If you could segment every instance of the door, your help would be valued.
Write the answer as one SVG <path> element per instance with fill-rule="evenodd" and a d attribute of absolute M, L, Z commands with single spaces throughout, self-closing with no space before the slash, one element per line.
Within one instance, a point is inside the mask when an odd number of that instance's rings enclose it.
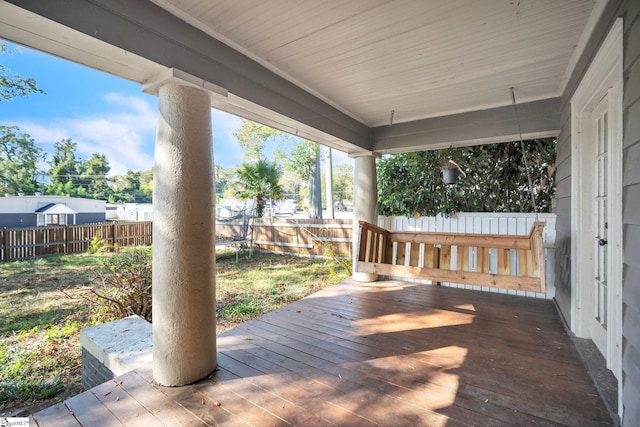
<path fill-rule="evenodd" d="M 623 273 L 622 200 L 623 140 L 622 136 L 623 76 L 623 21 L 618 18 L 588 68 L 571 100 L 571 328 L 577 337 L 591 339 L 605 358 L 607 366 L 622 385 L 622 289 Z M 622 401 L 622 387 L 618 387 L 619 409 L 623 408 Z"/>
<path fill-rule="evenodd" d="M 577 230 L 575 244 L 577 262 L 575 272 L 580 313 L 574 329 L 578 337 L 591 338 L 605 359 L 608 367 L 620 379 L 622 306 L 621 299 L 622 265 L 622 144 L 620 116 L 621 93 L 616 86 L 600 93 L 583 112 L 583 121 L 579 124 L 582 131 L 576 151 L 577 162 L 576 167 L 577 174 L 575 197 L 580 201 L 576 212 Z"/>
<path fill-rule="evenodd" d="M 608 303 L 610 298 L 608 283 L 608 266 L 612 264 L 608 258 L 610 254 L 608 250 L 608 213 L 610 209 L 608 196 L 610 192 L 608 174 L 610 170 L 608 153 L 609 145 L 609 131 L 608 96 L 605 96 L 594 109 L 591 119 L 592 133 L 594 137 L 592 164 L 593 168 L 592 198 L 593 214 L 593 239 L 591 243 L 593 250 L 593 276 L 592 285 L 593 305 L 590 326 L 592 339 L 603 355 L 608 355 Z"/>

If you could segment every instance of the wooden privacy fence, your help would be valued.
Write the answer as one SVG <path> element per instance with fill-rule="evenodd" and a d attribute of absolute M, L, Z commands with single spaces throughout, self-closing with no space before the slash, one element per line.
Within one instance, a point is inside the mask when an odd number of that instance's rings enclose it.
<path fill-rule="evenodd" d="M 119 246 L 152 245 L 152 222 L 112 222 L 110 223 L 102 223 L 74 225 L 20 228 L 5 228 L 0 231 L 0 258 L 3 262 L 50 255 L 85 252 L 96 235 L 103 239 L 108 246 Z"/>
<path fill-rule="evenodd" d="M 528 236 L 484 234 L 396 231 L 389 231 L 366 222 L 360 221 L 360 243 L 356 271 L 440 282 L 449 282 L 533 292 L 545 292 L 544 250 L 542 240 L 543 222 L 535 222 Z"/>
<path fill-rule="evenodd" d="M 281 253 L 290 253 L 315 256 L 327 256 L 331 250 L 335 255 L 351 257 L 352 219 L 309 219 L 287 218 L 258 218 L 252 220 L 247 236 L 254 248 Z M 240 228 L 240 223 L 218 223 L 216 225 L 216 235 L 231 236 L 238 235 Z"/>

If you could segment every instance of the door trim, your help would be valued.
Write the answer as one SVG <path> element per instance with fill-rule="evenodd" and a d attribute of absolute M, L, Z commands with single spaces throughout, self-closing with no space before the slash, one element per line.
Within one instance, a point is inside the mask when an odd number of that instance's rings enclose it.
<path fill-rule="evenodd" d="M 571 168 L 571 329 L 578 337 L 589 338 L 589 317 L 591 313 L 591 291 L 593 278 L 592 193 L 591 150 L 588 127 L 593 109 L 604 96 L 608 96 L 610 175 L 612 190 L 609 214 L 609 247 L 611 258 L 618 261 L 611 264 L 608 279 L 610 290 L 608 324 L 611 329 L 608 333 L 607 352 L 604 356 L 608 367 L 619 381 L 619 399 L 621 395 L 622 374 L 621 369 L 622 343 L 622 156 L 623 142 L 622 138 L 623 38 L 623 18 L 617 18 L 571 100 Z"/>

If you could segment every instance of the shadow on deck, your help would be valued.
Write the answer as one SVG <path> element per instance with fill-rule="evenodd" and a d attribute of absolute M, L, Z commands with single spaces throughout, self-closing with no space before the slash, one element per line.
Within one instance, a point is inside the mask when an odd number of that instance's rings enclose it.
<path fill-rule="evenodd" d="M 218 336 L 218 370 L 206 379 L 188 387 L 170 388 L 153 385 L 151 367 L 134 371 L 32 416 L 38 426 L 61 425 L 170 425 L 280 426 L 285 425 L 395 426 L 520 425 L 608 425 L 612 423 L 550 301 L 391 281 L 363 284 L 348 280 Z"/>

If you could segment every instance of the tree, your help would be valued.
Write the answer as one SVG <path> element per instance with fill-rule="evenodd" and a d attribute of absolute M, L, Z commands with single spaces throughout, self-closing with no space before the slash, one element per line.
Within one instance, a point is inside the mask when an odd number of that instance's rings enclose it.
<path fill-rule="evenodd" d="M 32 194 L 39 191 L 38 174 L 38 163 L 44 159 L 43 150 L 37 147 L 34 141 L 28 134 L 21 132 L 18 127 L 12 126 L 0 126 L 0 194 L 12 194 L 19 193 Z"/>
<path fill-rule="evenodd" d="M 288 136 L 284 134 L 280 131 L 267 126 L 261 125 L 249 120 L 242 119 L 240 128 L 233 132 L 234 137 L 237 139 L 240 145 L 245 151 L 245 159 L 249 162 L 256 162 L 265 158 L 264 151 L 265 143 L 270 139 L 279 139 L 280 143 L 284 142 L 288 140 Z"/>
<path fill-rule="evenodd" d="M 295 145 L 292 149 L 288 158 L 287 165 L 287 169 L 293 172 L 301 178 L 309 183 L 310 215 L 313 218 L 321 218 L 322 215 L 320 179 L 320 150 L 318 144 L 307 140 L 303 140 Z"/>
<path fill-rule="evenodd" d="M 320 218 L 322 214 L 322 197 L 320 180 L 319 151 L 318 145 L 309 141 L 296 142 L 288 155 L 280 149 L 285 143 L 294 141 L 291 137 L 275 129 L 246 120 L 242 120 L 241 127 L 233 133 L 241 146 L 245 151 L 245 157 L 248 163 L 257 162 L 265 158 L 264 150 L 267 140 L 279 141 L 279 147 L 275 151 L 274 155 L 276 165 L 283 157 L 289 170 L 293 171 L 304 180 L 309 183 L 310 193 L 310 211 L 312 217 Z"/>
<path fill-rule="evenodd" d="M 98 199 L 107 200 L 111 194 L 111 189 L 109 186 L 109 179 L 107 175 L 110 170 L 109 162 L 104 154 L 95 153 L 81 165 L 82 173 L 81 173 L 78 181 L 78 185 L 84 188 L 88 197 Z"/>
<path fill-rule="evenodd" d="M 151 201 L 153 175 L 151 170 L 145 172 L 128 170 L 124 176 L 109 177 L 110 168 L 108 159 L 104 154 L 95 153 L 86 161 L 76 155 L 77 144 L 70 139 L 64 139 L 54 144 L 54 151 L 50 164 L 49 174 L 51 183 L 48 190 L 50 194 L 66 195 L 76 197 L 83 197 L 106 200 L 113 203 L 124 203 L 128 202 L 145 203 Z"/>
<path fill-rule="evenodd" d="M 36 82 L 34 78 L 26 78 L 14 73 L 0 64 L 0 101 L 7 101 L 19 96 L 27 96 L 33 93 L 45 93 L 37 87 Z M 12 54 L 5 43 L 0 43 L 0 54 Z"/>
<path fill-rule="evenodd" d="M 0 172 L 0 193 L 34 193 L 38 188 L 37 178 L 38 174 L 37 168 L 40 161 L 44 159 L 44 155 L 41 149 L 36 146 L 34 141 L 28 134 L 20 132 L 18 127 L 12 126 L 0 126 Z M 0 64 L 0 101 L 7 101 L 19 96 L 27 96 L 32 93 L 45 93 L 37 87 L 35 79 L 22 77 Z M 6 43 L 0 43 L 0 54 L 11 54 Z"/>
<path fill-rule="evenodd" d="M 76 156 L 77 143 L 69 139 L 63 139 L 54 144 L 54 150 L 52 158 L 50 162 L 49 176 L 51 181 L 51 185 L 49 191 L 52 194 L 72 196 L 79 196 L 84 195 L 85 190 L 79 190 L 76 183 L 82 171 L 82 163 Z"/>
<path fill-rule="evenodd" d="M 284 197 L 290 199 L 297 201 L 304 198 L 302 191 L 303 187 L 300 178 L 294 174 L 290 173 L 283 173 L 279 181 L 284 193 Z"/>
<path fill-rule="evenodd" d="M 148 181 L 149 177 L 150 171 L 143 172 L 139 171 L 128 170 L 124 176 L 115 176 L 112 180 L 115 191 L 110 200 L 114 203 L 148 203 L 152 201 L 148 183 L 146 191 L 143 182 Z"/>
<path fill-rule="evenodd" d="M 434 215 L 439 213 L 448 214 L 463 211 L 490 212 L 532 212 L 531 189 L 535 195 L 537 212 L 548 212 L 551 208 L 551 203 L 555 190 L 555 138 L 525 141 L 528 169 L 534 188 L 530 188 L 520 142 L 514 142 L 392 155 L 378 161 L 378 203 L 380 215 Z M 457 185 L 448 186 L 443 183 L 440 168 L 450 158 L 460 165 L 466 176 L 459 178 Z"/>
<path fill-rule="evenodd" d="M 235 170 L 232 168 L 225 168 L 219 165 L 215 165 L 215 174 L 216 196 L 222 196 L 234 180 Z"/>
<path fill-rule="evenodd" d="M 145 200 L 149 203 L 152 201 L 153 185 L 153 170 L 151 169 L 149 170 L 140 172 L 140 189 L 145 196 Z"/>
<path fill-rule="evenodd" d="M 269 198 L 274 200 L 278 200 L 282 199 L 282 188 L 279 183 L 281 172 L 279 168 L 274 162 L 270 162 L 263 159 L 253 163 L 244 163 L 240 165 L 237 171 L 237 183 L 238 187 L 237 194 L 240 198 L 253 200 L 255 204 L 255 211 L 256 217 L 262 217 L 264 213 L 265 201 Z"/>
<path fill-rule="evenodd" d="M 310 203 L 309 218 L 322 219 L 322 202 L 321 179 L 321 165 L 320 148 L 316 143 L 315 157 L 310 182 Z"/>
<path fill-rule="evenodd" d="M 334 167 L 334 192 L 337 196 L 338 200 L 342 203 L 346 200 L 352 200 L 353 196 L 353 168 L 351 164 L 341 164 Z"/>

